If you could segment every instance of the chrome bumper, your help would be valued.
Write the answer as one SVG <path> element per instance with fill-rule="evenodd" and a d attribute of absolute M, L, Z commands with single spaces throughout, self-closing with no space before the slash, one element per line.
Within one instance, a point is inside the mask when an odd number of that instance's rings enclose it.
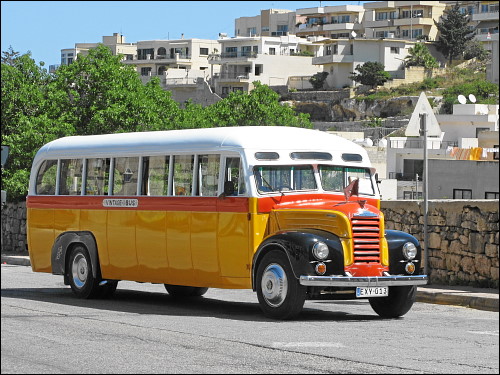
<path fill-rule="evenodd" d="M 336 287 L 368 287 L 391 286 L 425 285 L 428 281 L 427 275 L 416 275 L 412 276 L 391 276 L 369 277 L 337 276 L 300 276 L 299 284 L 306 286 L 323 286 L 327 287 L 331 286 Z"/>

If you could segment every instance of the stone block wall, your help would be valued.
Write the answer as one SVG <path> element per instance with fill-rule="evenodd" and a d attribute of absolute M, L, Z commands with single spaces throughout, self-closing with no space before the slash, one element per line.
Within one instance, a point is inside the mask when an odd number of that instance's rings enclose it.
<path fill-rule="evenodd" d="M 434 284 L 455 285 L 465 285 L 495 288 L 499 288 L 499 200 L 429 200 L 428 217 L 429 256 L 428 260 L 430 283 Z M 381 201 L 381 208 L 385 216 L 386 229 L 393 229 L 405 231 L 415 236 L 425 249 L 424 236 L 424 206 L 423 201 L 399 200 L 401 201 Z"/>
<path fill-rule="evenodd" d="M 491 287 L 498 288 L 499 284 L 499 200 L 430 200 L 428 216 L 429 250 L 429 275 L 431 284 L 458 285 L 468 285 L 480 287 Z M 385 216 L 386 229 L 393 229 L 405 231 L 415 236 L 425 249 L 423 229 L 424 219 L 423 208 L 423 201 L 399 200 L 401 201 L 381 201 L 381 208 Z M 2 208 L 1 220 L 2 242 L 2 252 L 26 253 L 26 211 L 25 202 L 9 203 Z"/>

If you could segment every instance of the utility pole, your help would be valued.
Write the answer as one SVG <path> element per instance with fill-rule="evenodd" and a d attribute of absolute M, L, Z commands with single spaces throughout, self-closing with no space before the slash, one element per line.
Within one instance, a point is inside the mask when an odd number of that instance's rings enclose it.
<path fill-rule="evenodd" d="M 426 121 L 427 113 L 420 113 L 421 128 L 420 128 L 423 133 L 424 145 L 424 155 L 423 178 L 423 187 L 424 209 L 424 241 L 425 245 L 424 258 L 424 273 L 428 275 L 429 244 L 428 233 L 428 161 L 427 138 L 427 126 Z"/>

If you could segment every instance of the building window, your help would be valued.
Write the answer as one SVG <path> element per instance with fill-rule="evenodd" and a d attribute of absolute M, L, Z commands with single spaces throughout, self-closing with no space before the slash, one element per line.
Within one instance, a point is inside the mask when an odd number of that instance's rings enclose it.
<path fill-rule="evenodd" d="M 409 191 L 405 191 L 403 192 L 404 196 L 405 201 L 406 200 L 410 200 L 423 199 L 423 193 L 421 192 Z"/>
<path fill-rule="evenodd" d="M 276 49 L 274 48 L 269 48 L 269 55 L 276 55 Z"/>
<path fill-rule="evenodd" d="M 498 199 L 500 198 L 500 194 L 497 192 L 485 192 L 485 199 Z"/>
<path fill-rule="evenodd" d="M 399 54 L 400 52 L 400 48 L 398 47 L 390 47 L 390 52 L 393 54 Z"/>
<path fill-rule="evenodd" d="M 200 55 L 208 55 L 209 53 L 209 48 L 201 48 L 200 46 Z"/>
<path fill-rule="evenodd" d="M 142 67 L 141 70 L 141 76 L 148 76 L 150 73 L 152 68 L 150 67 Z"/>
<path fill-rule="evenodd" d="M 472 199 L 472 190 L 470 189 L 453 189 L 453 199 Z"/>
<path fill-rule="evenodd" d="M 253 36 L 257 35 L 256 28 L 257 27 L 250 27 L 252 28 L 247 28 L 247 35 L 249 36 Z"/>
<path fill-rule="evenodd" d="M 416 30 L 412 30 L 412 38 L 415 39 L 419 36 L 423 35 L 423 33 L 422 29 L 414 29 Z"/>

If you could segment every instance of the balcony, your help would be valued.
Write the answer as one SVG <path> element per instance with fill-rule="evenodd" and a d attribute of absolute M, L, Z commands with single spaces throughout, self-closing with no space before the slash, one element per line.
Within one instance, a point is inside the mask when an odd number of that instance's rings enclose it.
<path fill-rule="evenodd" d="M 424 149 L 424 140 L 412 140 L 398 137 L 395 139 L 393 139 L 397 137 L 389 138 L 389 148 L 396 149 Z M 427 138 L 427 145 L 428 149 L 441 150 L 445 150 L 449 147 L 458 147 L 458 142 L 454 141 L 442 141 L 439 139 L 431 139 Z"/>
<path fill-rule="evenodd" d="M 480 13 L 476 13 L 472 15 L 472 21 L 497 21 L 498 23 L 499 17 L 499 12 L 498 7 L 497 9 L 489 12 Z"/>
<path fill-rule="evenodd" d="M 318 57 L 314 57 L 312 60 L 312 64 L 317 65 L 329 64 L 334 63 L 351 63 L 355 61 L 355 60 L 353 55 L 340 55 L 337 54 L 333 55 L 327 55 Z"/>
<path fill-rule="evenodd" d="M 422 173 L 418 174 L 412 173 L 389 172 L 389 179 L 396 179 L 399 181 L 415 181 L 418 175 L 418 181 L 422 181 Z"/>
<path fill-rule="evenodd" d="M 245 82 L 249 80 L 250 78 L 250 73 L 239 72 L 233 73 L 226 73 L 225 72 L 214 75 L 214 79 L 217 79 L 221 81 L 228 82 Z"/>
<path fill-rule="evenodd" d="M 249 51 L 246 51 L 242 52 L 225 52 L 220 54 L 221 59 L 234 59 L 241 58 L 245 59 L 250 58 L 256 58 L 257 56 L 257 52 Z"/>

